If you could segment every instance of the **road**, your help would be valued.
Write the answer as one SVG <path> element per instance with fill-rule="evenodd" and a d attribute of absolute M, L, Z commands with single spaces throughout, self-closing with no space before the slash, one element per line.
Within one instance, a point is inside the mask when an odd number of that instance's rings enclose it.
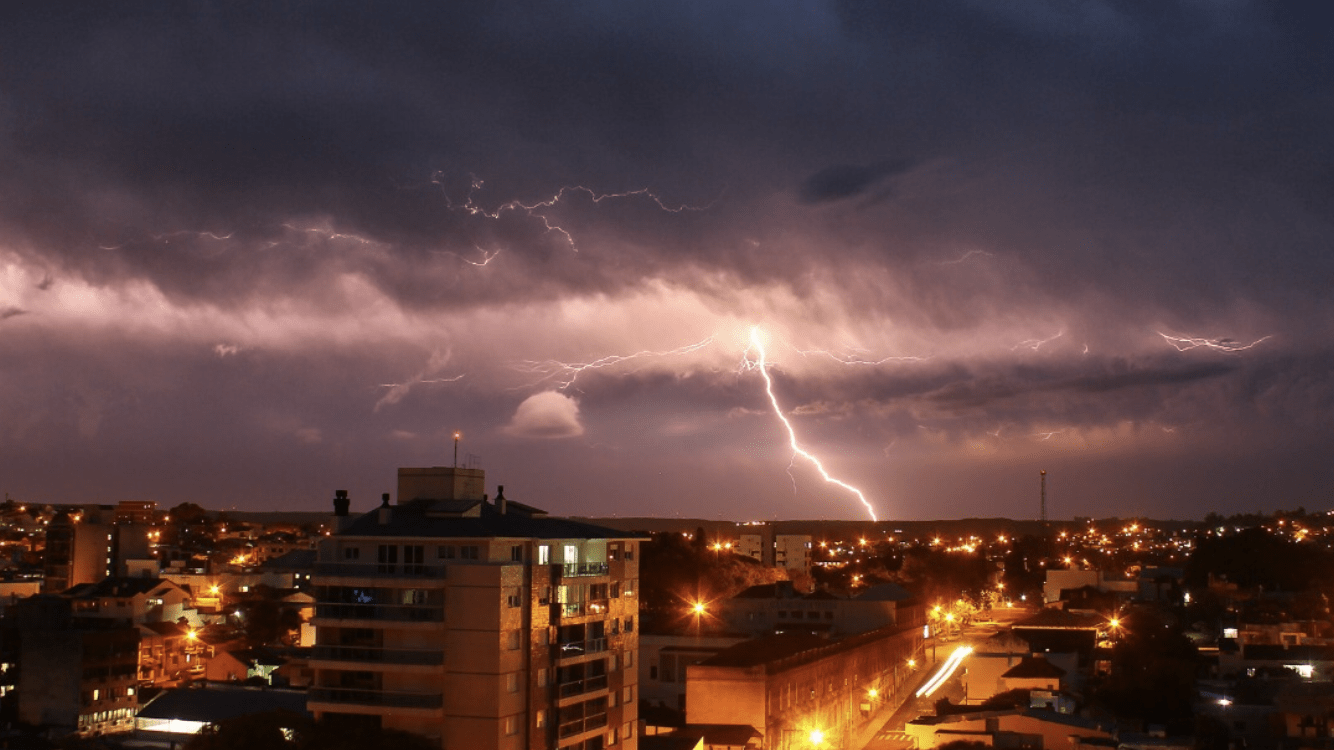
<path fill-rule="evenodd" d="M 964 695 L 962 676 L 967 666 L 967 658 L 948 680 L 937 688 L 931 696 L 915 697 L 916 690 L 937 672 L 939 667 L 958 646 L 975 646 L 995 634 L 1001 626 L 993 623 L 987 623 L 966 628 L 960 638 L 947 642 L 938 642 L 934 644 L 938 660 L 927 669 L 922 670 L 911 689 L 904 692 L 906 698 L 900 706 L 882 720 L 878 718 L 855 737 L 851 746 L 855 750 L 907 750 L 914 747 L 913 741 L 903 732 L 905 724 L 918 716 L 934 714 L 934 704 L 944 697 L 955 703 L 962 702 Z M 933 644 L 929 641 L 926 647 L 928 655 L 932 652 Z"/>

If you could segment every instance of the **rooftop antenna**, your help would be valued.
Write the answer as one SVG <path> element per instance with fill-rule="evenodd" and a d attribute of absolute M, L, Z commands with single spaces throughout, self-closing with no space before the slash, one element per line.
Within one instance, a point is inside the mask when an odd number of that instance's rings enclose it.
<path fill-rule="evenodd" d="M 453 467 L 458 469 L 458 453 L 459 443 L 461 436 L 461 431 L 455 431 L 453 435 L 454 443 L 454 448 Z"/>
<path fill-rule="evenodd" d="M 1047 472 L 1044 470 L 1040 470 L 1040 520 L 1044 528 L 1047 526 L 1047 511 L 1046 490 L 1045 485 Z"/>

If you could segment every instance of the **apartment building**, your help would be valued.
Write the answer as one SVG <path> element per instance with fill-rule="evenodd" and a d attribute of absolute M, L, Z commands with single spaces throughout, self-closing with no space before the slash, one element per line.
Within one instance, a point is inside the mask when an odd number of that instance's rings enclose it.
<path fill-rule="evenodd" d="M 310 663 L 316 674 L 307 706 L 317 716 L 366 721 L 427 736 L 450 750 L 637 750 L 638 536 L 546 514 L 543 510 L 504 499 L 503 486 L 492 502 L 483 494 L 484 474 L 480 469 L 436 467 L 400 469 L 396 505 L 385 495 L 380 507 L 356 518 L 349 513 L 350 501 L 342 490 L 334 498 L 336 532 L 321 544 L 314 574 L 316 645 Z"/>

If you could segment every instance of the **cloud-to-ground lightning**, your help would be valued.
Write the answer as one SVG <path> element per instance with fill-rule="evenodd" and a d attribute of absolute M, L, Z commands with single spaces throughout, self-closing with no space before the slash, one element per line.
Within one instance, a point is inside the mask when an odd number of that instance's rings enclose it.
<path fill-rule="evenodd" d="M 519 364 L 520 371 L 541 375 L 534 385 L 554 379 L 557 383 L 557 390 L 565 390 L 571 387 L 582 372 L 589 370 L 610 367 L 627 361 L 652 357 L 663 357 L 687 354 L 700 350 L 712 344 L 714 337 L 710 336 L 701 341 L 674 349 L 661 351 L 645 350 L 626 355 L 609 355 L 584 363 L 569 363 L 556 360 L 528 361 Z"/>
<path fill-rule="evenodd" d="M 813 465 L 825 481 L 843 488 L 854 494 L 866 509 L 873 521 L 878 521 L 875 511 L 861 490 L 829 474 L 818 457 L 801 447 L 794 428 L 784 413 L 774 393 L 772 380 L 767 369 L 766 351 L 759 335 L 759 327 L 751 328 L 748 346 L 744 354 L 743 368 L 758 370 L 764 380 L 766 393 L 774 413 L 784 425 L 794 457 L 800 456 Z M 750 360 L 750 350 L 756 351 L 758 358 L 754 361 Z"/>
<path fill-rule="evenodd" d="M 1211 339 L 1196 337 L 1189 337 L 1175 336 L 1159 332 L 1160 336 L 1179 351 L 1185 351 L 1198 348 L 1206 348 L 1229 353 L 1233 353 L 1249 349 L 1271 338 L 1273 335 L 1267 335 L 1248 344 L 1243 344 L 1229 338 Z"/>

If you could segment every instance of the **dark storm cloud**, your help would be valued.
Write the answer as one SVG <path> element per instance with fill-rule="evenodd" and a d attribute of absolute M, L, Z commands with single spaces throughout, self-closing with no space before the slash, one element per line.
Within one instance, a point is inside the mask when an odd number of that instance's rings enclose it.
<path fill-rule="evenodd" d="M 864 165 L 834 165 L 823 169 L 810 176 L 801 184 L 799 195 L 804 203 L 816 203 L 846 199 L 862 194 L 886 178 L 904 172 L 912 166 L 912 162 L 908 160 L 897 160 Z"/>
<path fill-rule="evenodd" d="M 781 401 L 818 439 L 883 462 L 885 444 L 938 430 L 943 462 L 968 435 L 1021 427 L 1195 424 L 1241 455 L 1251 434 L 1274 438 L 1288 421 L 1324 435 L 1309 415 L 1329 412 L 1330 287 L 1334 282 L 1334 54 L 1325 4 L 1139 2 L 895 4 L 842 0 L 757 6 L 748 2 L 423 4 L 227 3 L 21 4 L 0 28 L 0 252 L 21 269 L 2 276 L 8 444 L 46 467 L 64 443 L 109 474 L 129 475 L 134 450 L 164 460 L 189 443 L 188 466 L 203 472 L 213 453 L 239 466 L 258 445 L 264 478 L 280 478 L 282 464 L 319 479 L 357 455 L 388 465 L 430 460 L 454 421 L 494 454 L 519 453 L 533 432 L 557 433 L 534 466 L 596 465 L 610 488 L 696 458 L 712 481 L 771 493 L 768 449 L 783 443 L 753 370 L 739 371 L 721 329 L 764 323 L 817 346 L 875 347 L 922 362 L 862 367 L 781 358 L 772 371 Z M 519 408 L 553 383 L 523 381 L 514 362 L 666 349 L 718 334 L 706 354 L 582 374 L 553 411 Z M 1160 333 L 1267 343 L 1235 357 L 1172 350 Z M 120 315 L 125 327 L 93 335 L 89 326 Z M 508 469 L 537 477 L 520 457 Z"/>

